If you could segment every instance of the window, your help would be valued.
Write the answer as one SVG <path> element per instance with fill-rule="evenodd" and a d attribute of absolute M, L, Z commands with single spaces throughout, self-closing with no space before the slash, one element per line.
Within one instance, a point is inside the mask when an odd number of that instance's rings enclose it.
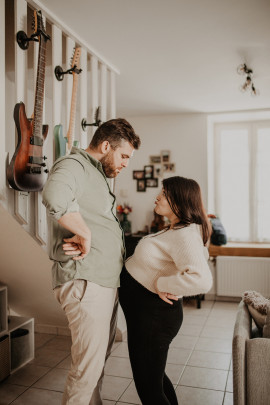
<path fill-rule="evenodd" d="M 214 204 L 215 214 L 219 216 L 224 225 L 229 240 L 234 241 L 261 242 L 270 242 L 270 121 L 256 121 L 257 122 L 215 124 L 214 131 Z"/>

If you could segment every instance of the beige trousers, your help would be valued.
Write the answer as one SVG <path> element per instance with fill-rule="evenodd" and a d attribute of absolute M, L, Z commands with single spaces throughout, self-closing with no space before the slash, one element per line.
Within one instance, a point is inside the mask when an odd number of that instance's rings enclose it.
<path fill-rule="evenodd" d="M 68 321 L 72 339 L 71 354 L 71 367 L 67 379 L 62 401 L 62 405 L 101 405 L 102 401 L 100 397 L 100 392 L 104 366 L 106 357 L 108 357 L 114 338 L 116 327 L 116 289 L 103 287 L 85 280 L 72 280 L 59 287 L 54 290 L 57 301 L 58 300 L 66 314 Z M 110 337 L 110 327 L 112 328 Z"/>

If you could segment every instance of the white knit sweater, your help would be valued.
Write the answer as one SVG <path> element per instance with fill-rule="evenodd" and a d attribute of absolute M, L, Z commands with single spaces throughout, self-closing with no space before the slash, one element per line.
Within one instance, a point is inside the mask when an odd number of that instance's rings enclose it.
<path fill-rule="evenodd" d="M 154 235 L 149 235 L 143 238 L 138 244 L 133 255 L 127 259 L 125 264 L 128 271 L 132 277 L 149 290 L 156 293 L 155 282 L 159 291 L 171 293 L 179 297 L 195 295 L 208 292 L 212 285 L 212 275 L 207 262 L 209 256 L 207 249 L 203 244 L 201 232 L 201 226 L 196 224 L 191 224 L 190 226 L 180 229 L 162 231 Z"/>

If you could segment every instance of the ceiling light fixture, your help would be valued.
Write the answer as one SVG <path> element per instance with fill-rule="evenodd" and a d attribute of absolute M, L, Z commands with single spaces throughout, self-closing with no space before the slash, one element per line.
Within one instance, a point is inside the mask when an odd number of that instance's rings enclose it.
<path fill-rule="evenodd" d="M 246 75 L 246 79 L 244 83 L 240 87 L 240 91 L 244 92 L 249 90 L 250 91 L 252 96 L 256 96 L 260 94 L 259 93 L 258 89 L 256 89 L 252 80 L 253 72 L 253 70 L 247 67 L 246 64 L 242 64 L 238 66 L 237 69 L 238 74 L 242 75 Z"/>

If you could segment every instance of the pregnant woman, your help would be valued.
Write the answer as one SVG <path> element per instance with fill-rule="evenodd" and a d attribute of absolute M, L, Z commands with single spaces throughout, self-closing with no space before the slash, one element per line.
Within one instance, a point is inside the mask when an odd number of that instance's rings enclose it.
<path fill-rule="evenodd" d="M 143 405 L 178 405 L 177 398 L 172 384 L 165 371 L 169 345 L 180 329 L 183 320 L 182 297 L 206 293 L 212 286 L 212 276 L 207 262 L 208 256 L 206 245 L 209 239 L 211 231 L 210 225 L 204 209 L 199 185 L 193 180 L 175 176 L 163 180 L 163 187 L 155 202 L 155 212 L 169 219 L 170 225 L 160 232 L 146 236 L 138 244 L 133 255 L 127 259 L 125 266 L 121 274 L 121 286 L 119 290 L 120 303 L 123 309 L 127 324 L 129 355 L 135 383 L 137 391 Z"/>

